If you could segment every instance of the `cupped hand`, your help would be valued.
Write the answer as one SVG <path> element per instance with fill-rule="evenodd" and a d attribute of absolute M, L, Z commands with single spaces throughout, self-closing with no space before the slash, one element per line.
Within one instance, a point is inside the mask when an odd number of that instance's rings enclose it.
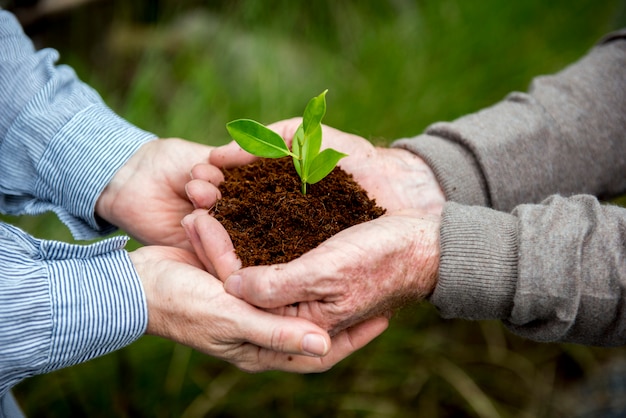
<path fill-rule="evenodd" d="M 182 218 L 194 209 L 187 196 L 185 188 L 190 179 L 190 172 L 194 165 L 208 162 L 211 147 L 180 139 L 163 139 L 149 142 L 143 145 L 115 175 L 101 195 L 96 204 L 96 213 L 103 219 L 117 226 L 142 243 L 147 244 L 170 245 L 185 248 L 189 248 L 185 233 L 180 224 Z M 206 164 L 203 171 L 204 191 L 203 199 L 207 202 L 214 201 L 221 195 L 215 185 L 223 180 L 223 175 L 218 168 Z"/>
<path fill-rule="evenodd" d="M 433 291 L 437 281 L 439 261 L 439 217 L 414 210 L 405 210 L 380 217 L 375 220 L 357 225 L 340 232 L 299 258 L 288 263 L 270 266 L 257 266 L 240 269 L 241 265 L 234 252 L 230 238 L 219 222 L 204 212 L 196 211 L 182 220 L 191 242 L 204 265 L 213 266 L 218 277 L 225 281 L 224 286 L 227 292 L 256 306 L 284 315 L 307 318 L 333 334 L 366 319 L 386 314 L 405 304 L 421 300 Z"/>
<path fill-rule="evenodd" d="M 440 214 L 445 200 L 444 195 L 430 167 L 418 156 L 404 149 L 376 147 L 364 138 L 343 132 L 327 126 L 323 126 L 323 139 L 322 148 L 332 148 L 349 155 L 339 161 L 339 166 L 352 175 L 357 183 L 381 206 L 390 211 L 411 208 L 434 214 Z M 212 186 L 202 180 L 210 180 L 213 166 L 228 168 L 244 165 L 254 161 L 255 157 L 240 148 L 237 143 L 232 142 L 224 146 L 216 148 L 211 154 L 210 163 L 194 167 L 193 174 L 194 180 L 188 186 L 189 197 L 195 201 L 197 206 L 207 208 L 211 206 Z M 294 134 L 301 121 L 300 117 L 279 122 L 267 126 L 282 136 L 290 145 Z"/>
<path fill-rule="evenodd" d="M 142 282 L 148 303 L 148 324 L 147 333 L 164 337 L 191 347 L 201 352 L 227 361 L 246 371 L 255 372 L 274 369 L 304 373 L 325 371 L 339 361 L 366 344 L 386 329 L 388 323 L 385 317 L 375 318 L 336 335 L 331 339 L 325 330 L 304 319 L 276 315 L 256 308 L 226 293 L 220 281 L 201 269 L 201 264 L 193 254 L 187 251 L 171 247 L 146 246 L 129 254 Z"/>

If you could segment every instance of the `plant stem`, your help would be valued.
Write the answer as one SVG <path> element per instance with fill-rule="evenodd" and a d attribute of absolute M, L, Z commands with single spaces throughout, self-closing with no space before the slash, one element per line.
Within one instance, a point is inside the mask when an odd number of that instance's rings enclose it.
<path fill-rule="evenodd" d="M 297 157 L 300 170 L 299 174 L 301 182 L 301 193 L 306 196 L 306 183 L 305 178 L 307 177 L 307 173 L 305 171 L 305 162 L 303 153 L 304 151 L 304 133 L 300 136 L 296 135 L 295 141 L 293 145 L 298 147 Z"/>
<path fill-rule="evenodd" d="M 299 160 L 300 169 L 302 174 L 301 179 L 301 191 L 303 195 L 306 195 L 306 185 L 307 185 L 306 181 L 304 177 L 305 177 L 305 164 L 304 159 L 300 157 Z"/>

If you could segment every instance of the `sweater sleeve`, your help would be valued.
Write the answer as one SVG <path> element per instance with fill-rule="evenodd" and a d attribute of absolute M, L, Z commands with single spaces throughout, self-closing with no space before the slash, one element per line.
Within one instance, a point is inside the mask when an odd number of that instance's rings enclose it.
<path fill-rule="evenodd" d="M 124 347 L 142 336 L 147 326 L 147 310 L 142 285 L 124 248 L 126 237 L 116 237 L 87 246 L 81 246 L 46 240 L 38 240 L 11 226 L 0 223 L 0 397 L 6 395 L 9 389 L 25 378 L 80 363 Z"/>
<path fill-rule="evenodd" d="M 145 142 L 154 138 L 153 134 L 141 130 L 122 119 L 109 109 L 95 91 L 78 79 L 72 69 L 64 65 L 54 66 L 59 54 L 51 49 L 36 51 L 13 15 L 0 9 L 0 127 L 0 165 L 2 172 L 0 179 L 0 212 L 12 214 L 35 214 L 53 210 L 78 239 L 92 238 L 109 232 L 114 228 L 96 217 L 95 206 L 97 199 L 114 174 Z"/>
<path fill-rule="evenodd" d="M 514 93 L 496 105 L 453 122 L 432 125 L 425 134 L 416 138 L 399 141 L 395 144 L 420 154 L 433 168 L 449 200 L 442 214 L 439 281 L 431 299 L 445 318 L 500 319 L 515 333 L 539 341 L 559 341 L 598 345 L 621 345 L 626 343 L 626 322 L 624 296 L 626 285 L 626 209 L 600 203 L 597 199 L 626 193 L 626 76 L 626 30 L 608 36 L 582 59 L 555 75 L 535 78 L 528 94 Z"/>
<path fill-rule="evenodd" d="M 540 204 L 520 205 L 510 214 L 485 208 L 449 203 L 444 210 L 441 232 L 441 264 L 439 282 L 430 299 L 444 317 L 472 319 L 500 319 L 516 334 L 539 341 L 558 341 L 605 346 L 626 345 L 626 218 L 626 209 L 609 205 L 601 205 L 595 197 L 588 195 L 578 195 L 567 198 L 554 195 Z"/>
<path fill-rule="evenodd" d="M 626 29 L 609 35 L 580 60 L 554 75 L 534 78 L 528 93 L 512 93 L 500 103 L 450 123 L 437 123 L 429 127 L 422 136 L 396 141 L 393 146 L 406 148 L 422 156 L 433 169 L 448 199 L 465 204 L 489 206 L 499 210 L 510 211 L 519 204 L 540 202 L 552 194 L 570 195 L 584 193 L 602 198 L 614 196 L 626 190 L 626 144 L 624 137 L 626 125 Z"/>

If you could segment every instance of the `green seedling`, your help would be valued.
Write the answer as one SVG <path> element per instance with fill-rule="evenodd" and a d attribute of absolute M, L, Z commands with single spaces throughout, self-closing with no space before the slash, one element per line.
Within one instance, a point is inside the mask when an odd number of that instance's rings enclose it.
<path fill-rule="evenodd" d="M 231 137 L 246 151 L 257 156 L 267 158 L 279 158 L 287 156 L 291 156 L 293 160 L 295 169 L 301 180 L 301 193 L 306 194 L 308 184 L 315 184 L 328 175 L 342 158 L 347 155 L 329 148 L 320 152 L 322 137 L 322 119 L 326 111 L 326 90 L 309 101 L 304 111 L 303 119 L 294 136 L 291 151 L 281 136 L 256 121 L 248 119 L 240 119 L 232 121 L 227 124 L 227 129 Z"/>

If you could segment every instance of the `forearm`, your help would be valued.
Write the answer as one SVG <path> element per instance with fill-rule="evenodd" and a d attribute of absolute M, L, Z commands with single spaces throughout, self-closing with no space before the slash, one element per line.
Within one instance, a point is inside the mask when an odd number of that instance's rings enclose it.
<path fill-rule="evenodd" d="M 95 91 L 80 81 L 68 66 L 54 66 L 59 53 L 49 49 L 36 52 L 14 17 L 10 13 L 0 10 L 0 89 L 2 93 L 0 111 L 0 165 L 3 171 L 0 181 L 0 211 L 13 214 L 28 213 L 32 214 L 53 210 L 70 228 L 77 238 L 91 238 L 110 231 L 112 226 L 98 222 L 94 208 L 99 195 L 118 169 L 136 152 L 139 147 L 154 136 L 135 127 L 122 119 L 109 109 Z"/>
<path fill-rule="evenodd" d="M 626 79 L 622 70 L 626 67 L 626 31 L 622 31 L 590 51 L 585 57 L 555 75 L 535 78 L 528 93 L 512 93 L 503 101 L 491 107 L 449 123 L 437 123 L 428 128 L 423 136 L 398 141 L 393 145 L 411 150 L 426 160 L 433 169 L 448 199 L 462 203 L 484 205 L 508 212 L 521 203 L 537 203 L 556 192 L 565 195 L 585 193 L 601 197 L 608 197 L 626 192 L 626 157 L 626 141 L 622 140 L 626 127 Z"/>
<path fill-rule="evenodd" d="M 147 323 L 147 310 L 142 286 L 123 246 L 126 239 L 119 237 L 88 246 L 79 246 L 50 241 L 36 240 L 16 228 L 0 223 L 0 397 L 24 378 L 80 363 L 123 347 L 140 337 L 144 333 Z"/>
<path fill-rule="evenodd" d="M 539 341 L 560 341 L 596 345 L 620 345 L 626 343 L 626 317 L 621 313 L 625 310 L 626 270 L 626 248 L 623 244 L 626 233 L 626 209 L 601 204 L 591 196 L 580 195 L 569 198 L 553 197 L 538 205 L 521 205 L 511 215 L 484 208 L 464 206 L 452 203 L 445 207 L 441 231 L 441 258 L 439 282 L 431 299 L 443 316 L 471 319 L 501 319 L 514 333 Z"/>

